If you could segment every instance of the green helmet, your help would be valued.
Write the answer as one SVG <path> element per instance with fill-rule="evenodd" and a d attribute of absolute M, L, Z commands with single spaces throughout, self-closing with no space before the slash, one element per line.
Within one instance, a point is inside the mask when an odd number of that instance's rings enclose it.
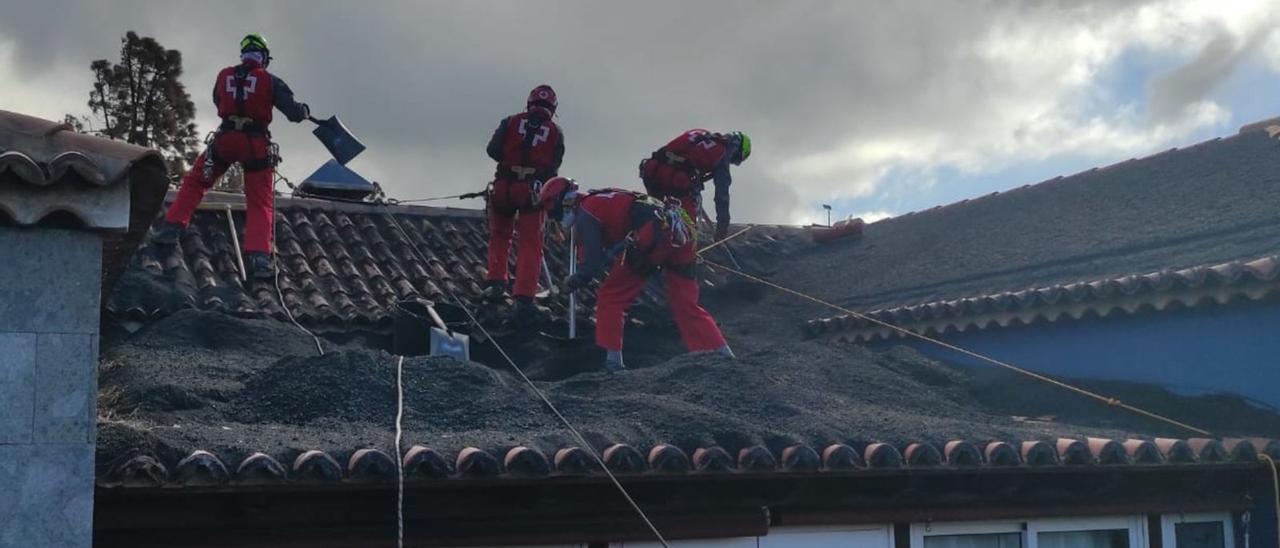
<path fill-rule="evenodd" d="M 751 150 L 751 141 L 748 135 L 742 132 L 734 132 L 733 135 L 737 140 L 739 144 L 739 148 L 735 164 L 739 164 L 750 156 Z"/>
<path fill-rule="evenodd" d="M 265 53 L 269 53 L 269 47 L 267 42 L 264 37 L 257 33 L 252 33 L 245 36 L 240 43 L 241 53 L 249 51 L 261 51 Z"/>

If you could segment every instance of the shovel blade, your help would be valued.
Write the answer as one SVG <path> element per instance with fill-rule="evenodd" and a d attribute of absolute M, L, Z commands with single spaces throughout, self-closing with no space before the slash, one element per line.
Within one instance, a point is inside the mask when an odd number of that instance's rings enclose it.
<path fill-rule="evenodd" d="M 364 151 L 366 147 L 353 135 L 349 131 L 335 115 L 325 120 L 315 120 L 317 126 L 312 133 L 317 137 L 338 163 L 344 165 Z"/>
<path fill-rule="evenodd" d="M 430 356 L 444 356 L 463 361 L 469 361 L 469 339 L 467 335 L 457 333 L 451 334 L 433 326 L 430 331 Z"/>

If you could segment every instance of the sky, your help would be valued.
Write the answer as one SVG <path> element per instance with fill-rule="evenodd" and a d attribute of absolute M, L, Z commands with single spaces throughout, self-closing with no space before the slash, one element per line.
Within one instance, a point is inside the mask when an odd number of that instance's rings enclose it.
<path fill-rule="evenodd" d="M 991 193 L 1234 133 L 1241 125 L 1280 114 L 1280 4 L 1266 0 L 1153 1 L 1101 0 L 954 1 L 950 0 L 626 1 L 598 0 L 480 1 L 138 1 L 0 0 L 0 108 L 61 121 L 64 114 L 86 114 L 91 60 L 118 57 L 119 39 L 130 29 L 183 53 L 186 85 L 197 105 L 197 121 L 203 133 L 217 126 L 208 90 L 218 69 L 237 63 L 239 38 L 260 31 L 272 45 L 272 68 L 318 116 L 337 115 L 369 148 L 349 166 L 402 200 L 478 191 L 492 178 L 493 165 L 483 148 L 500 119 L 522 109 L 529 89 L 544 82 L 557 89 L 567 149 L 562 172 L 587 187 L 640 188 L 638 161 L 684 130 L 745 131 L 753 140 L 752 157 L 733 170 L 733 220 L 760 223 L 826 222 L 822 204 L 831 204 L 837 219 L 852 214 L 872 220 Z M 292 181 L 302 180 L 328 158 L 307 125 L 294 126 L 279 118 L 272 130 L 285 158 L 279 170 Z M 438 204 L 481 207 L 475 201 Z"/>

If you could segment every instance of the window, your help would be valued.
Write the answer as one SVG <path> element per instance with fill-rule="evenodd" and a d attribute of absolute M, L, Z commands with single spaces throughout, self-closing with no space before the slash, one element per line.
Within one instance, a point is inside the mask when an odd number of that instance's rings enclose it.
<path fill-rule="evenodd" d="M 916 524 L 911 525 L 912 548 L 1024 548 L 1023 524 L 1019 522 L 958 522 L 960 523 Z"/>
<path fill-rule="evenodd" d="M 1171 514 L 1162 516 L 1161 522 L 1163 545 L 1167 548 L 1234 548 L 1234 534 L 1232 516 L 1228 513 L 1193 514 Z"/>
<path fill-rule="evenodd" d="M 877 526 L 820 527 L 780 527 L 771 529 L 767 535 L 759 537 L 759 548 L 893 548 L 892 526 L 881 525 Z"/>
<path fill-rule="evenodd" d="M 1087 518 L 1081 519 L 1050 519 L 1029 521 L 1027 531 L 1029 548 L 1147 548 L 1146 521 L 1141 517 L 1128 517 Z"/>
<path fill-rule="evenodd" d="M 962 522 L 915 524 L 911 526 L 911 548 L 1147 548 L 1146 520 L 1139 516 L 1123 517 L 1041 519 L 1035 520 L 1003 522 Z"/>

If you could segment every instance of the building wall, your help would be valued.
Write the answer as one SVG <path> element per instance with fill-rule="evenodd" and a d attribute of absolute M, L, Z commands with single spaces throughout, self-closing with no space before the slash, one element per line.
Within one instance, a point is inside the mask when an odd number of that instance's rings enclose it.
<path fill-rule="evenodd" d="M 0 227 L 0 495 L 0 546 L 47 547 L 88 547 L 91 543 L 93 499 L 97 352 L 101 271 L 101 240 L 97 234 L 77 231 Z"/>
<path fill-rule="evenodd" d="M 944 341 L 1035 371 L 1064 377 L 1151 382 L 1182 392 L 1225 392 L 1241 395 L 1280 408 L 1280 369 L 1272 366 L 1280 351 L 1280 302 L 1264 301 L 1218 306 L 1203 306 L 1178 311 L 1062 321 L 1018 327 L 985 329 L 941 336 Z M 958 364 L 990 367 L 977 361 L 927 343 L 911 341 L 905 343 L 930 356 Z"/>

